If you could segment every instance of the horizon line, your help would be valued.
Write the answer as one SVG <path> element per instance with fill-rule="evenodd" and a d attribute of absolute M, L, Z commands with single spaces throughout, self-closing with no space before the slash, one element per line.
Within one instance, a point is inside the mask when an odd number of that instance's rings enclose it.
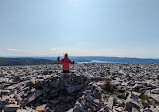
<path fill-rule="evenodd" d="M 159 59 L 159 58 L 155 58 L 145 57 L 129 57 L 115 56 L 71 56 L 71 55 L 68 57 L 106 57 L 119 58 L 130 58 L 143 59 Z M 48 58 L 53 57 L 60 57 L 58 56 L 0 56 L 0 58 L 8 58 L 6 57 L 11 58 L 24 58 L 37 57 L 50 57 Z"/>

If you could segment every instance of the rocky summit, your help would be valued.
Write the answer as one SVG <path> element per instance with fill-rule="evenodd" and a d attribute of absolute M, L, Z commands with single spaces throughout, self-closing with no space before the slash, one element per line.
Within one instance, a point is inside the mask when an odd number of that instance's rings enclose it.
<path fill-rule="evenodd" d="M 146 64 L 75 64 L 70 73 L 64 73 L 60 70 L 62 65 L 55 64 L 51 65 L 40 65 L 18 66 L 0 66 L 0 111 L 5 112 L 159 112 L 159 64 L 151 63 Z"/>

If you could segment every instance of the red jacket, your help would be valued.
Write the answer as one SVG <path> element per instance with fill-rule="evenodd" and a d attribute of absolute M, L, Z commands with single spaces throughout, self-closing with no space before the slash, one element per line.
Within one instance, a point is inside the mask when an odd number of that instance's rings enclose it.
<path fill-rule="evenodd" d="M 63 64 L 63 68 L 62 69 L 66 71 L 69 70 L 70 70 L 70 68 L 69 63 L 74 64 L 68 57 L 63 58 L 65 59 L 58 60 L 58 62 L 62 62 Z"/>

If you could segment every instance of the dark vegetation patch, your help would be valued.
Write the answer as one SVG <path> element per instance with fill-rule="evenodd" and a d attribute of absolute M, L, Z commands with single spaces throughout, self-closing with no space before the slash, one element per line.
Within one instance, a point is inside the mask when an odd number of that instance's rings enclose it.
<path fill-rule="evenodd" d="M 102 86 L 101 87 L 102 89 L 109 93 L 113 93 L 117 90 L 117 86 L 116 85 L 111 83 L 111 80 L 106 80 Z"/>
<path fill-rule="evenodd" d="M 9 66 L 24 65 L 31 65 L 46 64 L 56 64 L 59 62 L 45 59 L 41 59 L 27 58 L 0 58 L 0 66 Z"/>

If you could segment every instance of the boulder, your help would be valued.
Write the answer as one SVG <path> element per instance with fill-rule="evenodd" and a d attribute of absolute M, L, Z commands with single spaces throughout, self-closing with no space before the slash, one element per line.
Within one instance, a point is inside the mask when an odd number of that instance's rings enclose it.
<path fill-rule="evenodd" d="M 132 107 L 132 111 L 130 112 L 141 112 L 139 111 L 134 107 Z"/>
<path fill-rule="evenodd" d="M 90 102 L 94 100 L 94 96 L 93 98 L 91 95 L 87 95 L 83 98 L 85 98 L 85 100 Z"/>
<path fill-rule="evenodd" d="M 111 109 L 113 109 L 114 103 L 115 103 L 114 98 L 115 97 L 110 97 L 108 100 L 107 106 Z"/>
<path fill-rule="evenodd" d="M 26 100 L 22 101 L 21 104 L 22 106 L 26 106 L 27 104 L 31 102 L 37 98 L 41 95 L 42 95 L 42 90 L 36 90 L 36 91 L 27 96 Z"/>
<path fill-rule="evenodd" d="M 58 87 L 59 80 L 58 79 L 53 81 L 49 84 L 49 85 L 56 88 Z"/>
<path fill-rule="evenodd" d="M 56 112 L 52 110 L 51 110 L 48 106 L 45 111 L 46 112 Z"/>
<path fill-rule="evenodd" d="M 139 112 L 142 108 L 143 110 L 143 106 L 138 97 L 131 92 L 130 92 L 128 97 L 127 98 L 125 103 L 125 107 L 126 111 L 131 112 L 133 107 L 137 109 Z"/>
<path fill-rule="evenodd" d="M 158 102 L 159 102 L 159 94 L 150 94 L 149 96 L 151 97 Z"/>
<path fill-rule="evenodd" d="M 54 105 L 58 104 L 59 102 L 59 100 L 50 100 L 50 103 Z"/>
<path fill-rule="evenodd" d="M 124 108 L 122 107 L 118 107 L 114 109 L 118 112 L 123 112 L 124 110 Z"/>
<path fill-rule="evenodd" d="M 19 109 L 19 105 L 13 104 L 8 104 L 10 105 L 6 105 L 3 110 L 5 111 L 3 112 L 15 112 Z"/>
<path fill-rule="evenodd" d="M 38 106 L 36 107 L 36 111 L 40 112 L 44 112 L 46 108 L 46 104 L 42 104 L 44 105 Z"/>
<path fill-rule="evenodd" d="M 87 112 L 81 104 L 77 101 L 75 104 L 75 106 L 73 110 L 73 112 Z"/>
<path fill-rule="evenodd" d="M 54 89 L 50 91 L 50 95 L 53 97 L 59 96 L 58 95 L 59 89 Z"/>
<path fill-rule="evenodd" d="M 66 88 L 68 93 L 70 94 L 80 90 L 81 89 L 81 85 L 72 85 Z"/>

